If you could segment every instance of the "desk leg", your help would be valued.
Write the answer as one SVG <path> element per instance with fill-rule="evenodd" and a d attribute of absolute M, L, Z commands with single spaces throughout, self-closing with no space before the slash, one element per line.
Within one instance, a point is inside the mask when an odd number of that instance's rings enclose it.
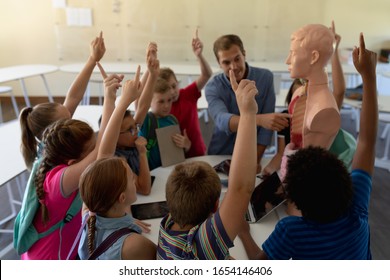
<path fill-rule="evenodd" d="M 19 81 L 20 81 L 24 96 L 25 102 L 27 107 L 31 107 L 31 105 L 28 95 L 27 89 L 25 84 L 24 79 L 20 79 Z"/>
<path fill-rule="evenodd" d="M 54 100 L 51 93 L 50 89 L 49 89 L 47 81 L 44 75 L 45 74 L 42 74 L 40 75 L 43 80 L 46 90 L 47 90 L 49 102 L 53 103 L 54 101 Z"/>

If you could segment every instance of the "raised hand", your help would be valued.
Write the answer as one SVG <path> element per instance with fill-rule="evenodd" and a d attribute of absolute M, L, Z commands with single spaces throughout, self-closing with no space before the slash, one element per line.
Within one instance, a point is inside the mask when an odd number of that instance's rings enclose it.
<path fill-rule="evenodd" d="M 127 104 L 129 104 L 133 102 L 137 99 L 138 99 L 141 93 L 140 74 L 140 66 L 138 66 L 137 69 L 134 79 L 135 80 L 127 80 L 124 85 L 122 89 L 121 102 L 123 101 Z"/>
<path fill-rule="evenodd" d="M 375 71 L 377 60 L 377 54 L 365 48 L 365 43 L 363 33 L 360 33 L 359 48 L 355 46 L 352 53 L 353 58 L 353 62 L 356 69 L 361 75 L 365 77 L 374 75 L 374 79 L 375 77 Z"/>
<path fill-rule="evenodd" d="M 102 31 L 101 30 L 99 37 L 97 37 L 93 40 L 92 41 L 90 45 L 90 51 L 91 55 L 96 62 L 100 61 L 104 54 L 106 50 Z"/>
<path fill-rule="evenodd" d="M 157 58 L 157 44 L 154 42 L 150 42 L 147 49 L 147 53 L 146 57 L 147 67 L 150 73 L 153 74 L 158 75 L 159 71 L 159 61 Z"/>
<path fill-rule="evenodd" d="M 332 32 L 334 36 L 335 40 L 335 51 L 337 51 L 339 44 L 341 40 L 341 36 L 340 35 L 336 33 L 335 26 L 335 24 L 333 20 L 332 19 L 332 23 L 330 29 Z"/>
<path fill-rule="evenodd" d="M 194 37 L 192 40 L 192 48 L 194 53 L 197 57 L 202 54 L 203 48 L 203 43 L 201 41 L 198 36 L 198 29 L 196 29 Z"/>
<path fill-rule="evenodd" d="M 241 114 L 246 113 L 256 114 L 258 110 L 258 106 L 254 97 L 259 93 L 256 87 L 255 82 L 245 79 L 241 80 L 238 85 L 233 71 L 234 70 L 230 70 L 229 73 L 230 77 L 230 81 L 233 91 L 235 92 L 238 105 Z"/>
<path fill-rule="evenodd" d="M 105 86 L 104 92 L 105 98 L 115 99 L 117 90 L 122 86 L 121 83 L 124 77 L 125 76 L 121 75 L 113 74 L 108 76 L 102 66 L 98 61 L 96 64 L 98 67 L 102 75 L 104 82 L 104 88 Z"/>

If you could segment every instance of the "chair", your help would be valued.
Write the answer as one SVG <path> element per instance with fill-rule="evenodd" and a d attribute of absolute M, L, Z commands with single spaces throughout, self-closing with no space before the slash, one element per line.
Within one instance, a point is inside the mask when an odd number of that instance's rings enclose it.
<path fill-rule="evenodd" d="M 13 106 L 16 116 L 17 119 L 19 115 L 19 111 L 17 103 L 12 91 L 12 87 L 6 86 L 0 86 L 0 94 L 7 93 L 10 95 Z M 0 123 L 4 122 L 3 121 L 2 113 L 1 100 L 0 102 Z"/>
<path fill-rule="evenodd" d="M 388 156 L 389 155 L 390 145 L 390 114 L 386 113 L 380 113 L 378 118 L 379 122 L 383 122 L 386 123 L 383 131 L 380 137 L 381 140 L 386 140 L 384 148 L 383 156 L 380 158 L 376 157 L 375 162 L 375 166 L 381 168 L 388 169 L 386 170 L 390 171 L 390 160 Z"/>
<path fill-rule="evenodd" d="M 82 101 L 82 105 L 90 105 L 91 89 L 91 84 L 97 84 L 98 86 L 98 90 L 99 94 L 98 99 L 99 97 L 99 105 L 102 105 L 102 98 L 104 93 L 103 90 L 103 80 L 100 78 L 91 78 L 89 81 L 89 83 L 85 94 Z"/>

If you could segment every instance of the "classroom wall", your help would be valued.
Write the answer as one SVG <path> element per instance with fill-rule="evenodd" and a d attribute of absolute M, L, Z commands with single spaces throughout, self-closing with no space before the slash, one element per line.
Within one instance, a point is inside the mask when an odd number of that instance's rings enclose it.
<path fill-rule="evenodd" d="M 29 0 L 1 0 L 0 5 L 0 67 L 22 64 L 36 63 L 61 65 L 74 62 L 85 62 L 89 53 L 89 42 L 103 29 L 107 50 L 103 61 L 144 61 L 145 49 L 149 41 L 157 41 L 159 48 L 159 58 L 162 64 L 167 65 L 171 62 L 194 63 L 195 59 L 191 49 L 191 39 L 196 28 L 199 28 L 199 35 L 205 44 L 204 54 L 212 65 L 217 66 L 211 45 L 218 36 L 229 33 L 236 33 L 242 38 L 247 54 L 247 61 L 285 61 L 289 48 L 290 33 L 307 23 L 318 23 L 330 25 L 332 18 L 336 23 L 337 32 L 342 36 L 341 48 L 346 49 L 351 48 L 358 43 L 358 36 L 360 31 L 364 32 L 368 48 L 378 51 L 382 48 L 390 48 L 390 0 L 358 0 L 351 2 L 347 0 L 245 0 L 237 1 L 217 0 L 66 0 L 67 7 L 80 8 L 91 8 L 93 25 L 89 27 L 80 27 L 68 26 L 66 20 L 66 12 L 64 8 L 53 8 L 52 0 L 33 1 Z M 47 75 L 50 87 L 54 95 L 64 95 L 74 77 L 73 74 L 57 72 Z M 40 78 L 30 78 L 25 81 L 30 95 L 46 95 Z M 14 82 L 8 84 L 14 87 L 15 95 L 21 95 L 20 85 Z"/>

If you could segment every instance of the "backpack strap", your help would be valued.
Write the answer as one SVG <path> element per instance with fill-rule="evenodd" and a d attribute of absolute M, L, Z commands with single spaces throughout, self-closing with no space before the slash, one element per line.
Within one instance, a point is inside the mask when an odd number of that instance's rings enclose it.
<path fill-rule="evenodd" d="M 122 236 L 136 231 L 133 230 L 129 228 L 122 228 L 116 231 L 115 231 L 108 236 L 93 252 L 88 259 L 89 260 L 94 260 L 100 256 L 103 253 L 110 247 L 111 247 L 113 243 L 114 243 Z"/>
<path fill-rule="evenodd" d="M 62 228 L 66 223 L 70 222 L 73 218 L 80 210 L 82 205 L 82 201 L 80 195 L 79 191 L 73 200 L 65 216 L 65 218 L 54 225 L 49 229 L 48 230 L 38 234 L 39 238 L 40 239 L 50 234 L 54 231 L 59 228 Z"/>
<path fill-rule="evenodd" d="M 159 124 L 155 115 L 150 111 L 148 113 L 149 118 L 148 121 L 148 130 L 146 138 L 147 138 L 147 146 L 146 144 L 147 152 L 147 156 L 149 159 L 149 153 L 150 149 L 156 145 L 157 143 L 156 129 L 159 128 Z M 167 116 L 174 124 L 179 124 L 178 120 L 177 119 L 174 115 L 171 114 Z"/>
<path fill-rule="evenodd" d="M 154 114 L 150 111 L 148 113 L 149 118 L 148 119 L 148 131 L 146 136 L 147 140 L 147 146 L 146 144 L 147 152 L 147 156 L 149 159 L 149 150 L 157 144 L 157 140 L 156 131 L 155 131 L 158 127 L 158 123 L 157 119 Z"/>

